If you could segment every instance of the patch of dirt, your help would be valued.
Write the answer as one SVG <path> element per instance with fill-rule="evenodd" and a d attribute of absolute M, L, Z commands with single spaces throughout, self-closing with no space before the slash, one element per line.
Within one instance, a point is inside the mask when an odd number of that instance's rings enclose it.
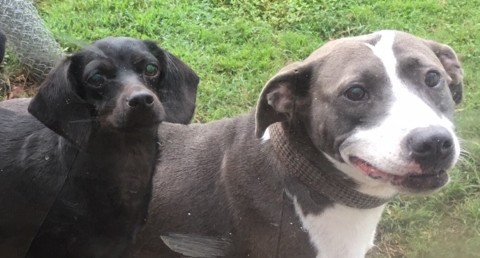
<path fill-rule="evenodd" d="M 28 80 L 26 74 L 17 74 L 8 76 L 0 72 L 0 98 L 9 99 L 28 97 L 33 96 L 37 90 L 39 85 L 33 82 Z"/>

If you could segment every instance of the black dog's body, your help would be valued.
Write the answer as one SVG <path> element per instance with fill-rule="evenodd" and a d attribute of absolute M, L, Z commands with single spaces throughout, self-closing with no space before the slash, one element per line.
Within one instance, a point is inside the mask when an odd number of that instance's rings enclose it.
<path fill-rule="evenodd" d="M 156 145 L 155 128 L 148 128 L 125 134 L 114 132 L 97 132 L 91 142 L 84 151 L 76 153 L 76 159 L 66 181 L 47 218 L 30 249 L 31 257 L 62 257 L 120 257 L 126 246 L 131 243 L 134 231 L 142 225 L 145 216 L 150 194 L 150 180 L 156 153 Z"/>
<path fill-rule="evenodd" d="M 97 42 L 63 61 L 48 77 L 33 100 L 17 100 L 2 102 L 0 106 L 0 137 L 6 140 L 0 151 L 0 190 L 2 194 L 0 209 L 10 211 L 0 215 L 0 256 L 7 257 L 45 257 L 120 257 L 133 239 L 136 231 L 143 224 L 149 200 L 152 174 L 157 153 L 157 125 L 163 120 L 188 124 L 193 114 L 198 78 L 192 70 L 173 56 L 157 47 L 154 43 L 125 38 L 109 38 Z"/>
<path fill-rule="evenodd" d="M 50 130 L 27 113 L 19 114 L 12 111 L 0 108 L 0 134 L 2 138 L 2 146 L 0 150 L 1 177 L 0 186 L 2 193 L 0 199 L 2 210 L 0 224 L 0 247 L 1 255 L 7 257 L 23 257 L 27 248 L 41 225 L 65 179 L 68 169 L 68 164 L 73 164 L 74 157 L 72 146 L 68 145 L 61 148 L 56 147 L 64 145 L 65 140 Z"/>
<path fill-rule="evenodd" d="M 17 135 L 3 144 L 10 148 L 0 148 L 0 155 L 7 158 L 1 162 L 7 165 L 1 169 L 6 173 L 16 173 L 11 175 L 3 174 L 4 178 L 12 180 L 1 180 L 0 185 L 3 192 L 1 202 L 3 207 L 11 207 L 5 215 L 4 220 L 11 222 L 2 229 L 4 239 L 16 239 L 16 242 L 2 241 L 2 254 L 8 254 L 8 257 L 22 256 L 20 251 L 36 237 L 31 246 L 29 257 L 119 257 L 127 245 L 131 242 L 134 231 L 142 224 L 149 198 L 150 178 L 156 153 L 156 129 L 148 128 L 129 133 L 107 132 L 97 132 L 85 149 L 80 151 L 62 137 L 49 130 L 28 114 L 20 115 L 1 109 L 0 118 L 7 124 L 15 124 L 16 128 L 2 127 L 1 134 Z M 20 150 L 21 161 L 11 152 L 16 149 Z"/>

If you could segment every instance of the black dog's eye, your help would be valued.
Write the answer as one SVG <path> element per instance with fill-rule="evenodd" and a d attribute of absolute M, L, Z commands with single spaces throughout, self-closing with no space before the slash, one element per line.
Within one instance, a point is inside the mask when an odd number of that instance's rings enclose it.
<path fill-rule="evenodd" d="M 104 84 L 106 80 L 105 76 L 97 72 L 93 74 L 87 79 L 87 82 L 90 84 L 98 87 L 103 85 Z"/>
<path fill-rule="evenodd" d="M 344 92 L 344 96 L 350 100 L 355 101 L 360 101 L 368 97 L 367 92 L 364 87 L 358 84 L 354 84 L 353 86 L 348 89 Z"/>
<path fill-rule="evenodd" d="M 426 73 L 425 78 L 425 84 L 429 87 L 433 87 L 437 86 L 440 81 L 441 76 L 440 76 L 439 72 L 435 71 L 430 71 Z"/>
<path fill-rule="evenodd" d="M 144 72 L 145 75 L 149 76 L 153 76 L 157 75 L 158 71 L 158 66 L 154 64 L 150 63 L 146 65 Z"/>

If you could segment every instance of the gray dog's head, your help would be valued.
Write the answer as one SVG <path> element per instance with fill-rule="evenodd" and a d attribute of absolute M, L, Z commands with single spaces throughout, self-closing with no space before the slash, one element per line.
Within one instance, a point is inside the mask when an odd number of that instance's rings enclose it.
<path fill-rule="evenodd" d="M 267 83 L 260 96 L 256 114 L 256 136 L 263 137 L 269 125 L 276 122 L 290 123 L 290 127 L 303 126 L 313 144 L 338 168 L 359 183 L 360 191 L 379 196 L 389 196 L 398 192 L 428 192 L 439 188 L 448 182 L 447 170 L 453 166 L 459 157 L 460 149 L 452 121 L 455 104 L 462 100 L 463 73 L 455 52 L 448 46 L 396 31 L 381 31 L 373 34 L 332 41 L 317 50 L 304 61 L 292 64 L 283 69 Z"/>

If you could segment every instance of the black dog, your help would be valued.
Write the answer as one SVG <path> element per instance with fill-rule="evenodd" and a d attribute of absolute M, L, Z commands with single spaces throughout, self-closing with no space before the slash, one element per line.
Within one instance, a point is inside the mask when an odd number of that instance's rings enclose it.
<path fill-rule="evenodd" d="M 150 195 L 151 179 L 157 152 L 157 126 L 162 120 L 188 124 L 193 115 L 198 77 L 187 65 L 152 42 L 126 38 L 108 38 L 99 41 L 62 61 L 49 75 L 36 96 L 31 100 L 17 100 L 0 103 L 0 172 L 0 257 L 24 257 L 28 249 L 27 257 L 119 257 L 132 241 L 136 231 L 144 221 Z M 25 112 L 27 106 L 31 115 Z"/>

